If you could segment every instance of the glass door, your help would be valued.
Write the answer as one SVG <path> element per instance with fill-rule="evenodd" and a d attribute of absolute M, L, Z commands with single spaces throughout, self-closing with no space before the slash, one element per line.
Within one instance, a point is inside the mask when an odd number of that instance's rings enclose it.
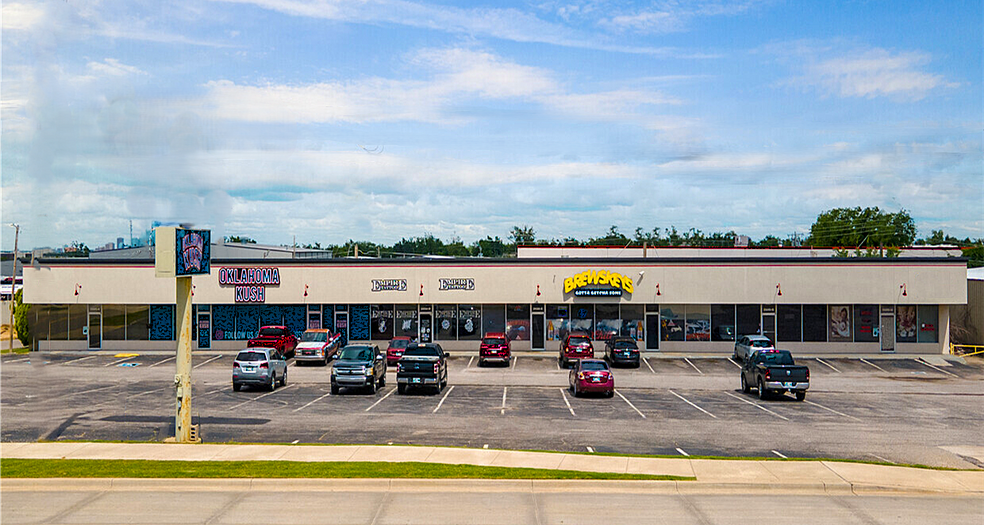
<path fill-rule="evenodd" d="M 894 315 L 882 315 L 879 332 L 880 332 L 880 348 L 882 352 L 895 352 L 895 319 Z"/>
<path fill-rule="evenodd" d="M 531 321 L 531 348 L 535 350 L 543 350 L 545 347 L 545 318 L 544 314 L 532 314 Z"/>
<path fill-rule="evenodd" d="M 205 348 L 210 348 L 210 336 L 211 332 L 210 327 L 210 314 L 206 312 L 199 312 L 197 318 L 198 348 L 204 349 Z"/>
<path fill-rule="evenodd" d="M 432 313 L 421 313 L 419 316 L 419 337 L 418 341 L 421 343 L 428 343 L 432 342 Z"/>
<path fill-rule="evenodd" d="M 347 345 L 348 339 L 348 321 L 347 312 L 335 312 L 335 328 L 339 335 L 341 340 L 340 342 L 341 346 Z"/>
<path fill-rule="evenodd" d="M 658 350 L 659 346 L 659 331 L 660 325 L 658 313 L 647 313 L 645 317 L 645 330 L 646 350 Z"/>
<path fill-rule="evenodd" d="M 97 349 L 101 348 L 101 331 L 102 325 L 101 316 L 101 312 L 94 312 L 90 311 L 89 313 L 87 331 L 88 329 L 88 349 Z"/>

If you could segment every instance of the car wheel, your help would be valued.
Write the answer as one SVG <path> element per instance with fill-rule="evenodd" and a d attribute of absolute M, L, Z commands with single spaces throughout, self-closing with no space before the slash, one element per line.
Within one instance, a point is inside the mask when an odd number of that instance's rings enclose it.
<path fill-rule="evenodd" d="M 287 382 L 287 371 L 286 368 L 280 380 L 280 386 L 286 386 Z"/>
<path fill-rule="evenodd" d="M 271 372 L 270 378 L 267 387 L 268 390 L 272 391 L 276 389 L 276 377 L 275 373 Z"/>
<path fill-rule="evenodd" d="M 372 377 L 369 382 L 367 386 L 367 391 L 368 389 L 369 394 L 375 394 L 377 389 L 375 377 Z"/>
<path fill-rule="evenodd" d="M 761 400 L 765 400 L 768 396 L 768 392 L 763 383 L 761 379 L 759 379 L 757 384 L 758 386 L 758 395 Z"/>
<path fill-rule="evenodd" d="M 606 395 L 607 395 L 608 398 L 612 398 L 614 395 L 614 390 L 610 390 L 612 391 L 608 391 Z"/>
<path fill-rule="evenodd" d="M 237 392 L 241 391 L 242 385 L 234 382 L 233 385 L 233 390 Z"/>
<path fill-rule="evenodd" d="M 804 401 L 806 396 L 806 391 L 796 391 L 795 396 L 797 401 Z"/>
<path fill-rule="evenodd" d="M 379 387 L 381 388 L 385 387 L 386 383 L 386 378 L 385 371 L 384 373 L 380 378 L 379 383 Z"/>
<path fill-rule="evenodd" d="M 332 382 L 330 391 L 332 395 L 338 395 L 340 390 L 338 385 Z"/>
<path fill-rule="evenodd" d="M 406 388 L 408 387 L 404 384 L 398 384 L 397 390 L 398 394 L 402 395 L 406 393 Z"/>
<path fill-rule="evenodd" d="M 574 397 L 578 397 L 580 396 L 580 392 L 579 391 L 576 382 L 573 386 L 573 395 Z"/>
<path fill-rule="evenodd" d="M 746 379 L 742 373 L 741 375 L 741 391 L 746 394 L 750 392 L 750 388 L 747 383 Z"/>

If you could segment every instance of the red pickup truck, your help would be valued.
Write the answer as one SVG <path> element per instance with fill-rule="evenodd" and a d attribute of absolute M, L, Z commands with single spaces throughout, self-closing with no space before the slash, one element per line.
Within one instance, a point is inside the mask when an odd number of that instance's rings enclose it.
<path fill-rule="evenodd" d="M 288 327 L 284 326 L 265 326 L 260 328 L 258 336 L 249 340 L 248 347 L 268 347 L 277 349 L 287 358 L 293 358 L 298 341 L 296 337 Z"/>

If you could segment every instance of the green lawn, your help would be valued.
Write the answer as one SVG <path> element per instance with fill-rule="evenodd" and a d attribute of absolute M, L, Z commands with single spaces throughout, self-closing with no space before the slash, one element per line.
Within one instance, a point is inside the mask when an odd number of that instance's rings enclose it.
<path fill-rule="evenodd" d="M 415 478 L 438 479 L 532 479 L 647 480 L 696 480 L 692 477 L 589 472 L 562 470 L 438 464 L 417 462 L 301 462 L 279 461 L 174 461 L 118 460 L 44 459 L 1 459 L 0 464 L 0 476 L 7 478 L 283 478 Z"/>

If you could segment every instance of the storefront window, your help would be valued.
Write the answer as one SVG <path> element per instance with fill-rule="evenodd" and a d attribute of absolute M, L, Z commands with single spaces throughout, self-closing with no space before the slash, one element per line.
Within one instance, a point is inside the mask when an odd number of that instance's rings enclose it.
<path fill-rule="evenodd" d="M 748 335 L 757 334 L 761 333 L 761 309 L 759 304 L 741 304 L 736 306 L 737 330 L 736 334 L 738 338 Z"/>
<path fill-rule="evenodd" d="M 899 305 L 896 309 L 896 341 L 908 343 L 917 341 L 917 308 L 913 305 Z"/>
<path fill-rule="evenodd" d="M 418 313 L 416 305 L 397 305 L 395 311 L 396 318 L 394 327 L 397 336 L 404 336 L 416 339 L 418 334 Z"/>
<path fill-rule="evenodd" d="M 505 331 L 505 304 L 491 304 L 489 305 L 483 305 L 482 310 L 483 317 L 482 320 L 482 333 L 497 332 L 501 333 Z"/>
<path fill-rule="evenodd" d="M 121 341 L 125 339 L 126 325 L 124 305 L 112 305 L 108 304 L 103 306 L 103 340 Z"/>
<path fill-rule="evenodd" d="M 662 305 L 660 310 L 661 322 L 661 339 L 664 341 L 684 341 L 686 329 L 685 322 L 685 307 L 682 305 Z"/>
<path fill-rule="evenodd" d="M 68 339 L 69 323 L 69 311 L 67 305 L 50 305 L 48 310 L 49 322 L 49 340 L 56 341 L 63 341 Z"/>
<path fill-rule="evenodd" d="M 139 341 L 149 340 L 149 305 L 126 305 L 126 319 L 127 323 L 126 334 L 126 340 L 141 340 Z"/>
<path fill-rule="evenodd" d="M 530 340 L 530 304 L 510 304 L 506 306 L 506 337 L 511 341 L 525 341 Z"/>
<path fill-rule="evenodd" d="M 803 305 L 803 342 L 827 342 L 827 310 L 826 305 Z"/>
<path fill-rule="evenodd" d="M 938 343 L 938 307 L 935 305 L 920 305 L 917 310 L 918 312 L 918 342 L 923 343 Z"/>
<path fill-rule="evenodd" d="M 686 341 L 710 341 L 710 305 L 686 305 Z"/>
<path fill-rule="evenodd" d="M 74 304 L 68 306 L 69 312 L 69 332 L 68 336 L 70 340 L 82 341 L 87 339 L 83 332 L 83 328 L 87 326 L 88 318 L 87 307 L 83 304 Z"/>
<path fill-rule="evenodd" d="M 456 305 L 436 305 L 436 330 L 437 335 L 436 339 L 439 341 L 453 341 L 457 339 L 458 318 L 458 314 Z"/>
<path fill-rule="evenodd" d="M 29 311 L 28 318 L 29 331 L 32 335 L 32 339 L 36 341 L 47 341 L 49 326 L 48 322 L 47 305 L 33 305 Z"/>
<path fill-rule="evenodd" d="M 289 329 L 296 334 L 302 333 L 307 329 L 306 310 L 304 305 L 285 305 L 281 307 L 284 319 L 283 324 Z"/>
<path fill-rule="evenodd" d="M 333 333 L 335 332 L 334 323 L 334 305 L 322 305 L 322 312 L 321 325 L 323 329 L 327 329 Z"/>
<path fill-rule="evenodd" d="M 878 314 L 878 305 L 854 305 L 854 327 L 855 325 L 854 338 L 854 342 L 879 342 L 877 330 L 879 321 Z"/>
<path fill-rule="evenodd" d="M 711 337 L 713 341 L 735 341 L 735 305 L 711 305 Z"/>
<path fill-rule="evenodd" d="M 802 338 L 802 305 L 784 305 L 777 305 L 777 340 L 783 342 L 799 342 Z"/>
<path fill-rule="evenodd" d="M 277 326 L 284 325 L 282 308 L 280 305 L 264 304 L 259 306 L 259 326 Z"/>
<path fill-rule="evenodd" d="M 621 305 L 620 311 L 622 322 L 620 335 L 632 338 L 640 342 L 645 340 L 644 315 L 644 306 L 640 305 Z"/>
<path fill-rule="evenodd" d="M 476 305 L 458 305 L 458 340 L 479 340 L 482 336 L 482 316 L 481 307 Z"/>
<path fill-rule="evenodd" d="M 596 304 L 595 309 L 596 327 L 593 339 L 598 340 L 607 340 L 619 334 L 621 327 L 621 321 L 619 317 L 619 304 Z"/>
<path fill-rule="evenodd" d="M 349 341 L 366 341 L 370 340 L 371 334 L 370 326 L 371 322 L 369 305 L 352 305 L 349 309 Z"/>
<path fill-rule="evenodd" d="M 582 332 L 588 334 L 593 334 L 594 326 L 594 306 L 589 304 L 575 305 L 571 306 L 571 320 L 569 328 L 570 332 Z"/>
<path fill-rule="evenodd" d="M 150 332 L 149 336 L 150 340 L 174 340 L 174 305 L 152 305 L 149 307 L 150 327 Z M 216 314 L 213 312 L 212 316 L 213 324 L 213 335 L 215 334 L 214 323 Z"/>
<path fill-rule="evenodd" d="M 852 333 L 852 317 L 851 313 L 852 307 L 849 305 L 829 305 L 829 326 L 828 341 L 833 342 L 849 342 L 853 340 Z"/>
<path fill-rule="evenodd" d="M 216 341 L 229 340 L 235 340 L 235 305 L 213 305 L 211 322 L 212 324 L 212 340 Z"/>
<path fill-rule="evenodd" d="M 546 305 L 547 341 L 563 340 L 570 331 L 570 309 L 568 305 Z"/>
<path fill-rule="evenodd" d="M 371 321 L 370 326 L 371 336 L 371 340 L 380 340 L 387 341 L 393 338 L 394 334 L 394 305 L 390 304 L 388 305 L 371 305 Z"/>

